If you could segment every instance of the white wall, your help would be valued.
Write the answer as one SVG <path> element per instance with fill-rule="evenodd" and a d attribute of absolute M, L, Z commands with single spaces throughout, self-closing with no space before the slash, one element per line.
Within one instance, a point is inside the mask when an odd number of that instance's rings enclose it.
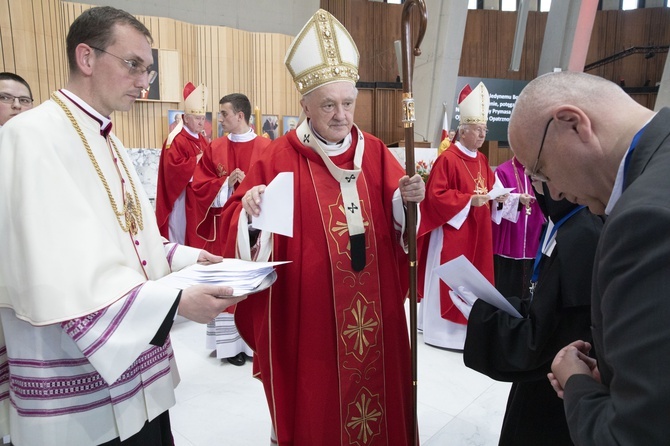
<path fill-rule="evenodd" d="M 125 10 L 132 14 L 171 18 L 193 24 L 224 26 L 254 32 L 266 32 L 290 35 L 296 35 L 307 21 L 320 6 L 320 0 L 162 0 L 80 0 L 86 4 L 111 6 Z"/>

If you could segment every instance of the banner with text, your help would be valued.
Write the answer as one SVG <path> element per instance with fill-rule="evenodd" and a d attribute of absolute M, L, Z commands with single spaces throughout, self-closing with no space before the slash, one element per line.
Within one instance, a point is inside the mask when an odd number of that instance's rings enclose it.
<path fill-rule="evenodd" d="M 486 139 L 492 141 L 507 141 L 507 129 L 512 109 L 522 89 L 527 85 L 529 81 L 484 78 L 470 77 L 458 77 L 457 83 L 456 94 L 454 100 L 454 109 L 450 114 L 452 117 L 451 123 L 452 129 L 456 129 L 460 121 L 460 111 L 458 105 L 458 95 L 464 86 L 468 83 L 473 90 L 477 86 L 481 80 L 489 91 L 490 99 L 490 103 L 487 127 L 489 131 Z"/>

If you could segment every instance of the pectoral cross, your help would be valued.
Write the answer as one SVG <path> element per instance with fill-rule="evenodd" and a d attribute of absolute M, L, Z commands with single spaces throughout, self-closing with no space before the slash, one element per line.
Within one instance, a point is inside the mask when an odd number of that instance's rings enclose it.
<path fill-rule="evenodd" d="M 136 235 L 138 232 L 137 215 L 136 217 L 137 210 L 134 202 L 131 195 L 127 191 L 126 196 L 126 202 L 124 208 L 125 209 L 124 214 L 126 226 L 131 234 Z"/>

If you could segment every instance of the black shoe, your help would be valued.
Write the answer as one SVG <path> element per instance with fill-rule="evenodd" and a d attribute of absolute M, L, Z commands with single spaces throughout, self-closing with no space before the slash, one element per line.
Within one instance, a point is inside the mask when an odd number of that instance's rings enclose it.
<path fill-rule="evenodd" d="M 245 353 L 243 353 L 246 358 L 247 361 L 252 362 L 253 362 L 253 356 L 251 356 Z"/>
<path fill-rule="evenodd" d="M 227 359 L 228 362 L 236 366 L 242 366 L 245 364 L 246 360 L 244 353 L 240 353 L 236 355 L 236 356 L 228 358 Z"/>

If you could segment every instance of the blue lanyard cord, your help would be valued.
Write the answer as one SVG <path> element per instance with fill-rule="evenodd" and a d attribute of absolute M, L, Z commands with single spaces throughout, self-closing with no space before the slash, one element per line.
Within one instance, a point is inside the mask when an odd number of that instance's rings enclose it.
<path fill-rule="evenodd" d="M 623 187 L 626 188 L 626 182 L 625 178 L 628 171 L 630 159 L 631 159 L 633 151 L 635 150 L 636 146 L 646 127 L 646 125 L 636 133 L 632 141 L 627 153 L 625 157 L 624 165 L 624 169 L 623 176 L 624 174 L 623 183 Z"/>
<path fill-rule="evenodd" d="M 582 205 L 577 207 L 558 221 L 553 227 L 547 239 L 544 237 L 546 233 L 547 225 L 543 231 L 541 241 L 538 249 L 534 263 L 533 269 L 533 273 L 531 279 L 531 291 L 534 291 L 534 284 L 538 281 L 540 269 L 540 264 L 542 259 L 543 253 L 543 247 L 545 244 L 545 239 L 547 243 L 552 240 L 556 232 L 561 225 L 579 211 L 586 207 Z"/>

